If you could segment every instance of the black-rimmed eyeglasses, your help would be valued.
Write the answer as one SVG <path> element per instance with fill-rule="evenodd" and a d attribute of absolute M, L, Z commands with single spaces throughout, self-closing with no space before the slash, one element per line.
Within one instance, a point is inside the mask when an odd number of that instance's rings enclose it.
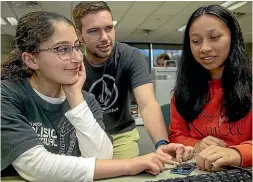
<path fill-rule="evenodd" d="M 69 60 L 71 57 L 74 49 L 78 52 L 82 53 L 81 52 L 82 45 L 80 44 L 78 44 L 73 46 L 69 45 L 62 45 L 57 47 L 42 49 L 38 49 L 37 51 L 33 51 L 37 53 L 45 51 L 56 51 L 60 59 L 66 61 L 64 60 Z"/>

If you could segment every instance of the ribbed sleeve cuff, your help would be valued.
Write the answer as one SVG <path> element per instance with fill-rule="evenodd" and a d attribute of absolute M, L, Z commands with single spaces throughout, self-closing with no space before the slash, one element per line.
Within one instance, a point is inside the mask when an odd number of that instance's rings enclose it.
<path fill-rule="evenodd" d="M 230 146 L 230 148 L 234 148 L 238 150 L 239 151 L 241 155 L 241 160 L 242 158 L 240 166 L 243 167 L 247 167 L 252 166 L 252 145 L 248 144 L 242 144 L 240 145 Z"/>
<path fill-rule="evenodd" d="M 87 101 L 84 101 L 78 105 L 74 108 L 73 109 L 66 112 L 65 115 L 68 119 L 71 118 L 76 117 L 84 108 L 88 106 L 86 102 Z"/>
<path fill-rule="evenodd" d="M 94 175 L 96 162 L 96 158 L 94 157 L 90 157 L 92 158 L 81 158 L 86 160 L 84 160 L 85 164 L 85 167 L 87 167 L 87 171 L 85 176 L 87 177 L 86 180 L 88 182 L 90 182 L 94 181 Z"/>

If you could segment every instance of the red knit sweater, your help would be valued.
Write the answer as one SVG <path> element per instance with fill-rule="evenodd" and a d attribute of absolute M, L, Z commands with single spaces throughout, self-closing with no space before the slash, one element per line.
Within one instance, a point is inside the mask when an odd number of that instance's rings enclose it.
<path fill-rule="evenodd" d="M 171 104 L 171 123 L 169 128 L 170 134 L 169 138 L 170 142 L 183 144 L 187 146 L 194 146 L 196 142 L 197 142 L 209 135 L 216 137 L 222 140 L 227 143 L 229 147 L 236 148 L 240 152 L 242 157 L 242 161 L 241 166 L 244 167 L 248 166 L 252 166 L 252 108 L 247 115 L 238 122 L 234 122 L 229 124 L 226 117 L 222 117 L 219 113 L 221 105 L 222 99 L 222 91 L 221 80 L 214 80 L 209 82 L 210 92 L 211 95 L 210 100 L 204 107 L 202 112 L 199 115 L 193 122 L 188 125 L 176 110 L 175 104 L 172 97 Z"/>

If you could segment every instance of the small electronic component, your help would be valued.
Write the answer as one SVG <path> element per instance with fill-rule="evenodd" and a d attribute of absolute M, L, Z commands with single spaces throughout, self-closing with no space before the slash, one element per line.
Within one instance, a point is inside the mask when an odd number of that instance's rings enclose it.
<path fill-rule="evenodd" d="M 171 173 L 178 174 L 187 175 L 191 173 L 196 167 L 196 164 L 194 163 L 183 163 L 181 164 L 180 164 L 177 166 L 171 169 Z"/>

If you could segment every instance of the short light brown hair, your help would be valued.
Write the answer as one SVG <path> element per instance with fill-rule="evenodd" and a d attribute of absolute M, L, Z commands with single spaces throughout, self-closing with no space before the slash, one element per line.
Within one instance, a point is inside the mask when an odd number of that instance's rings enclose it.
<path fill-rule="evenodd" d="M 111 10 L 107 4 L 107 3 L 103 1 L 100 1 L 88 2 L 83 1 L 76 5 L 72 12 L 73 19 L 75 23 L 76 29 L 80 31 L 81 33 L 82 25 L 81 20 L 85 15 L 93 13 L 97 13 L 97 12 L 105 10 L 106 11 L 110 12 L 111 16 L 112 15 Z"/>
<path fill-rule="evenodd" d="M 162 59 L 166 60 L 170 60 L 170 58 L 168 54 L 166 53 L 164 53 L 162 54 L 158 56 L 157 55 L 157 60 Z"/>

